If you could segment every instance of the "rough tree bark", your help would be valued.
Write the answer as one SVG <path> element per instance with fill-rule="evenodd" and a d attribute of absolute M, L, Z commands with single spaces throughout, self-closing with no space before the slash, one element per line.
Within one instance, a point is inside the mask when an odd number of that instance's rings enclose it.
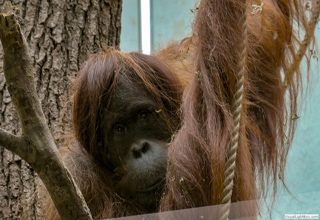
<path fill-rule="evenodd" d="M 20 22 L 25 36 L 28 42 L 32 59 L 36 72 L 37 89 L 44 111 L 46 118 L 53 135 L 58 139 L 67 132 L 70 125 L 70 112 L 69 93 L 70 85 L 80 66 L 89 54 L 96 53 L 110 46 L 118 46 L 120 38 L 120 23 L 122 2 L 111 0 L 70 0 L 66 1 L 52 0 L 15 0 L 10 2 L 17 6 L 17 13 L 20 17 Z M 39 180 L 35 172 L 30 168 L 28 164 L 12 153 L 0 147 L 0 219 L 41 219 L 39 196 L 37 192 Z M 2 61 L 0 65 L 0 127 L 15 134 L 19 134 L 20 130 L 17 117 L 4 79 Z M 0 59 L 2 60 L 3 54 L 1 47 L 0 52 Z M 2 7 L 5 1 L 0 1 Z"/>

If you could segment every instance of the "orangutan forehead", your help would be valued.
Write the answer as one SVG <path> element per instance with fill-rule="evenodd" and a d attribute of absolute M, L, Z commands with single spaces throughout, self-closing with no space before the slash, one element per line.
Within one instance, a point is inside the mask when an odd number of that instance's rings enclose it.
<path fill-rule="evenodd" d="M 110 104 L 108 110 L 108 111 L 115 112 L 126 112 L 132 110 L 132 109 L 145 106 L 147 109 L 147 106 L 156 106 L 155 102 L 151 97 L 146 88 L 142 83 L 137 80 L 120 79 L 117 83 L 115 90 L 110 100 Z"/>

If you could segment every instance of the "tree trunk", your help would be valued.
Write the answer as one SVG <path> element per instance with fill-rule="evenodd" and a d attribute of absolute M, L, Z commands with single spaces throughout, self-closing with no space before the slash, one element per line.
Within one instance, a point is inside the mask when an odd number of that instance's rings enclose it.
<path fill-rule="evenodd" d="M 57 141 L 70 131 L 71 102 L 69 92 L 71 83 L 82 63 L 87 59 L 88 55 L 102 51 L 111 46 L 119 47 L 122 0 L 69 0 L 65 1 L 55 0 L 11 0 L 12 4 L 17 6 L 17 14 L 20 18 L 21 26 L 30 48 L 30 53 L 34 61 L 37 90 L 50 128 Z M 19 157 L 0 147 L 0 219 L 41 219 L 38 189 L 39 179 L 34 171 Z M 0 65 L 0 126 L 13 133 L 18 134 L 20 130 L 17 117 L 6 86 L 3 71 L 3 64 L 1 60 Z M 3 53 L 2 48 L 0 48 L 0 58 L 2 61 Z M 4 6 L 4 1 L 0 1 L 0 7 Z"/>

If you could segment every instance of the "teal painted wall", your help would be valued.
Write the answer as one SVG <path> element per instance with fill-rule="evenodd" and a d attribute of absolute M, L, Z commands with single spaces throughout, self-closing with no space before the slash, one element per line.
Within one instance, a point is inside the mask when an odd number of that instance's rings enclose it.
<path fill-rule="evenodd" d="M 191 34 L 191 23 L 195 15 L 189 10 L 194 8 L 197 0 L 150 0 L 151 36 L 151 50 L 154 51 L 158 50 L 166 46 L 171 40 L 180 40 Z M 139 0 L 123 0 L 122 25 L 120 48 L 123 52 L 137 51 L 141 51 L 140 32 L 140 7 Z"/>
<path fill-rule="evenodd" d="M 122 21 L 121 37 L 120 42 L 120 47 L 122 51 L 126 52 L 137 51 L 141 51 L 140 34 L 140 0 L 123 0 Z"/>
<path fill-rule="evenodd" d="M 195 8 L 196 0 L 151 0 L 151 37 L 152 51 L 156 51 L 160 49 L 165 47 L 170 41 L 176 40 L 180 40 L 187 36 L 191 36 L 191 24 L 195 15 L 189 10 Z"/>
<path fill-rule="evenodd" d="M 280 186 L 279 194 L 272 209 L 272 219 L 284 219 L 284 214 L 320 214 L 320 78 L 320 60 L 312 59 L 312 75 L 310 83 L 310 90 L 301 107 L 302 108 L 293 144 L 288 156 L 288 160 L 286 170 L 286 182 L 292 194 L 290 195 L 284 188 Z M 152 49 L 156 50 L 165 46 L 169 41 L 182 39 L 191 34 L 191 23 L 193 19 L 193 14 L 189 10 L 195 7 L 195 0 L 151 0 L 151 13 Z M 139 51 L 140 46 L 139 35 L 139 8 L 137 0 L 124 0 L 123 7 L 121 46 L 123 51 Z M 320 43 L 320 24 L 316 31 L 318 43 Z M 266 219 L 270 216 L 262 211 L 262 219 Z"/>

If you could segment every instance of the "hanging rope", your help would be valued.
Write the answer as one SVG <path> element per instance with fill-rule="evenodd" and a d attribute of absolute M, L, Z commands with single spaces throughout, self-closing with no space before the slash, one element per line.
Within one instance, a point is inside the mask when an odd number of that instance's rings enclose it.
<path fill-rule="evenodd" d="M 242 18 L 242 35 L 241 37 L 242 41 L 240 47 L 241 52 L 240 57 L 239 67 L 240 69 L 236 77 L 235 93 L 233 99 L 232 105 L 233 125 L 233 129 L 231 139 L 230 148 L 228 149 L 225 173 L 224 187 L 222 195 L 222 202 L 223 206 L 220 213 L 220 220 L 227 220 L 229 217 L 234 181 L 233 182 L 235 172 L 237 151 L 239 143 L 240 129 L 240 125 L 242 109 L 242 104 L 244 97 L 244 79 L 247 74 L 247 57 L 248 53 L 247 48 L 247 15 L 246 11 L 247 5 L 245 0 L 244 2 L 244 10 Z"/>
<path fill-rule="evenodd" d="M 317 24 L 319 20 L 320 8 L 320 0 L 317 0 L 316 5 L 313 10 L 311 18 L 308 25 L 308 30 L 307 28 L 306 33 L 303 40 L 300 45 L 299 49 L 295 56 L 293 60 L 293 62 L 289 68 L 285 80 L 286 84 L 291 81 L 295 71 L 300 65 L 302 59 L 310 43 Z"/>
<path fill-rule="evenodd" d="M 232 105 L 233 125 L 230 148 L 228 148 L 225 174 L 224 187 L 222 195 L 223 198 L 221 202 L 223 205 L 220 211 L 220 220 L 227 220 L 229 217 L 231 204 L 231 200 L 233 188 L 233 182 L 236 164 L 237 149 L 239 144 L 240 128 L 240 123 L 242 108 L 242 101 L 244 98 L 244 79 L 246 75 L 247 67 L 247 54 L 248 56 L 247 47 L 247 18 L 246 7 L 243 14 L 242 33 L 242 44 L 240 45 L 241 55 L 241 59 L 239 64 L 240 70 L 237 75 L 237 80 L 235 88 L 236 93 L 235 93 Z M 303 56 L 305 54 L 308 47 L 311 41 L 311 37 L 314 32 L 317 23 L 319 18 L 320 10 L 320 0 L 317 0 L 315 9 L 314 9 L 304 38 L 296 55 L 293 60 L 293 62 L 290 67 L 286 76 L 286 80 L 287 82 L 291 81 L 294 72 L 299 66 Z M 246 1 L 244 0 L 244 4 L 246 5 Z"/>

